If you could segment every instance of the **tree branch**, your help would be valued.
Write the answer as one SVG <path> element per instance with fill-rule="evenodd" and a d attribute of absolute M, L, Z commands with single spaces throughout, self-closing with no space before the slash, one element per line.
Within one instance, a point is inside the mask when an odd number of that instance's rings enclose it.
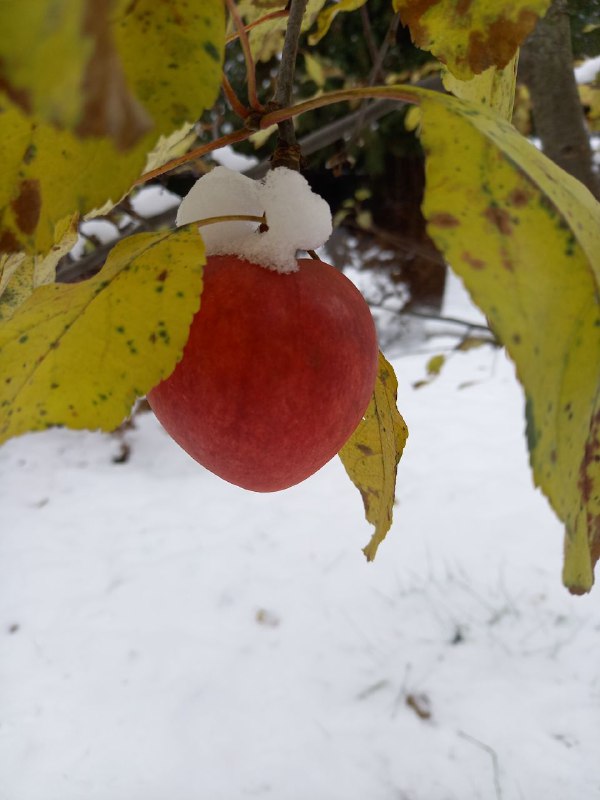
<path fill-rule="evenodd" d="M 594 170 L 591 147 L 574 75 L 569 21 L 566 0 L 555 0 L 547 14 L 540 22 L 521 50 L 520 61 L 520 74 L 530 90 L 535 131 L 541 140 L 543 152 L 559 166 L 586 185 L 595 196 L 600 199 L 600 182 Z"/>
<path fill-rule="evenodd" d="M 299 39 L 302 22 L 308 0 L 291 0 L 288 22 L 273 100 L 273 105 L 280 108 L 289 106 L 291 102 Z M 300 169 L 301 154 L 296 139 L 293 119 L 288 119 L 278 123 L 279 134 L 272 160 L 272 167 L 283 166 L 296 170 Z"/>
<path fill-rule="evenodd" d="M 176 209 L 172 209 L 154 216 L 139 220 L 134 220 L 121 230 L 119 239 L 100 246 L 90 253 L 77 260 L 66 257 L 59 263 L 57 270 L 57 282 L 73 282 L 87 278 L 98 272 L 111 249 L 117 242 L 132 234 L 157 230 L 164 227 L 172 227 L 175 223 Z M 309 155 L 332 143 L 352 131 L 355 127 L 358 119 L 362 116 L 364 125 L 373 122 L 397 108 L 401 100 L 380 99 L 374 101 L 364 109 L 360 109 L 330 123 L 322 128 L 307 135 L 300 140 L 299 145 L 304 153 Z M 143 176 L 137 183 L 142 184 L 157 176 L 209 153 L 217 147 L 233 144 L 247 138 L 249 132 L 241 130 L 200 146 L 189 153 Z M 263 160 L 244 172 L 247 176 L 257 179 L 265 175 L 270 166 L 270 160 Z M 433 76 L 420 81 L 415 85 L 439 91 L 443 90 L 439 76 Z"/>

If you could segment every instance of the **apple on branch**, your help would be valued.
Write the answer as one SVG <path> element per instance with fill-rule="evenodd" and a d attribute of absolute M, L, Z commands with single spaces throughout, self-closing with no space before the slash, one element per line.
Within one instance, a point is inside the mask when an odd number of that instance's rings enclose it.
<path fill-rule="evenodd" d="M 208 252 L 201 306 L 194 318 L 182 357 L 172 374 L 149 393 L 148 400 L 160 422 L 175 441 L 198 462 L 227 481 L 252 490 L 266 492 L 288 488 L 313 474 L 338 452 L 360 422 L 371 397 L 377 373 L 378 349 L 375 328 L 368 306 L 357 288 L 337 269 L 317 259 L 296 259 L 296 250 L 318 248 L 332 231 L 329 209 L 299 174 L 281 167 L 271 171 L 261 184 L 220 167 L 199 180 L 179 209 L 179 225 L 221 213 L 264 213 L 269 229 L 260 233 L 255 223 L 235 221 L 201 229 Z"/>

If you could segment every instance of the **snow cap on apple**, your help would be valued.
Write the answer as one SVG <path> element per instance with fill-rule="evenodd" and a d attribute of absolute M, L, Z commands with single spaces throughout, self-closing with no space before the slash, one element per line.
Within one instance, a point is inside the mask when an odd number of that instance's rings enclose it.
<path fill-rule="evenodd" d="M 180 205 L 177 216 L 177 225 L 183 225 L 209 217 L 237 214 L 265 215 L 268 227 L 263 233 L 258 231 L 256 222 L 242 221 L 230 221 L 201 227 L 207 255 L 235 255 L 278 272 L 294 272 L 298 270 L 296 255 L 297 250 L 313 250 L 324 244 L 333 231 L 331 213 L 327 202 L 313 192 L 305 178 L 297 172 L 282 166 L 271 170 L 262 181 L 257 181 L 220 165 L 197 181 Z"/>

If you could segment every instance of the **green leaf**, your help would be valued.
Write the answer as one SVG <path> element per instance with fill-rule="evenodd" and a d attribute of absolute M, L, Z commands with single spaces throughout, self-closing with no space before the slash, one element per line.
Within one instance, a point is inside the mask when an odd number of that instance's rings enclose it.
<path fill-rule="evenodd" d="M 341 459 L 350 478 L 360 491 L 363 499 L 367 521 L 376 527 L 370 541 L 363 551 L 369 561 L 374 559 L 379 545 L 384 539 L 392 524 L 397 469 L 408 435 L 408 430 L 396 407 L 397 389 L 398 384 L 392 367 L 380 352 L 378 375 L 373 397 L 362 421 L 339 453 Z"/>
<path fill-rule="evenodd" d="M 100 273 L 87 281 L 75 284 L 51 284 L 37 289 L 0 328 L 0 442 L 28 431 L 42 430 L 53 425 L 63 425 L 73 428 L 112 430 L 128 415 L 135 399 L 148 391 L 173 370 L 186 342 L 192 318 L 199 306 L 204 247 L 195 225 L 173 232 L 132 235 L 114 247 Z"/>
<path fill-rule="evenodd" d="M 0 94 L 0 160 L 3 166 L 0 178 L 0 252 L 47 253 L 54 241 L 54 225 L 76 212 L 82 215 L 118 202 L 143 171 L 149 152 L 163 141 L 177 130 L 186 133 L 204 109 L 212 104 L 220 86 L 224 33 L 224 14 L 222 0 L 207 0 L 200 5 L 182 0 L 157 3 L 146 0 L 119 0 L 107 33 L 102 26 L 106 20 L 99 14 L 105 3 L 89 2 L 95 45 L 83 73 L 78 71 L 76 85 L 85 87 L 74 103 L 80 110 L 75 127 L 57 127 L 37 105 L 30 110 L 20 94 Z M 12 1 L 0 7 L 0 30 L 5 22 L 13 24 L 15 13 L 22 25 L 22 5 Z M 45 71 L 40 55 L 35 70 L 29 75 L 31 96 L 41 95 Z M 102 31 L 109 44 L 97 54 Z M 69 68 L 80 70 L 81 65 L 74 57 Z M 146 119 L 153 129 L 142 135 Z M 94 14 L 100 28 L 93 30 Z M 86 42 L 92 35 L 81 33 Z"/>
<path fill-rule="evenodd" d="M 527 398 L 527 429 L 533 477 L 566 527 L 564 582 L 574 594 L 588 591 L 593 583 L 593 566 L 600 555 L 600 205 L 582 185 L 553 164 L 505 122 L 486 111 L 454 99 L 417 90 L 421 100 L 423 144 L 426 152 L 426 190 L 423 208 L 430 235 L 460 277 L 514 361 Z"/>
<path fill-rule="evenodd" d="M 447 66 L 456 77 L 465 80 L 493 66 L 504 68 L 509 63 L 524 40 L 532 31 L 540 17 L 545 14 L 550 5 L 550 0 L 451 0 L 393 0 L 394 9 L 399 12 L 402 23 L 410 28 L 412 39 L 417 46 L 430 52 Z"/>

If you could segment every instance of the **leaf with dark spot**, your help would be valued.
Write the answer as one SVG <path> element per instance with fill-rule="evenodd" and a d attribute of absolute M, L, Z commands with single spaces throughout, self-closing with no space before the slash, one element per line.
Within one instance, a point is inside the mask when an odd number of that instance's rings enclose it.
<path fill-rule="evenodd" d="M 392 524 L 397 469 L 408 435 L 408 430 L 396 407 L 397 381 L 391 366 L 380 352 L 378 376 L 373 397 L 362 421 L 339 453 L 342 462 L 349 476 L 361 493 L 367 520 L 376 527 L 369 544 L 363 550 L 369 562 L 374 559 L 379 545 L 384 539 Z"/>
<path fill-rule="evenodd" d="M 600 329 L 597 324 L 600 311 L 600 205 L 581 184 L 558 168 L 498 116 L 447 96 L 414 89 L 421 102 L 421 136 L 427 153 L 424 210 L 430 235 L 450 265 L 463 280 L 472 297 L 515 362 L 518 376 L 526 393 L 527 436 L 534 479 L 566 526 L 564 582 L 573 593 L 588 592 L 593 583 L 593 567 L 600 554 L 600 460 L 598 456 L 598 418 L 600 402 Z M 461 219 L 459 226 L 441 228 L 436 221 L 447 212 Z M 449 142 L 452 146 L 452 158 L 448 158 Z"/>
<path fill-rule="evenodd" d="M 491 67 L 504 68 L 511 60 L 524 40 L 533 30 L 538 19 L 544 15 L 550 5 L 551 0 L 514 0 L 509 5 L 495 0 L 393 0 L 394 9 L 399 12 L 402 23 L 410 28 L 412 39 L 418 47 L 429 51 L 447 66 L 458 79 L 467 80 Z"/>
<path fill-rule="evenodd" d="M 196 226 L 189 226 L 176 231 L 134 235 L 115 245 L 100 273 L 92 279 L 75 284 L 52 284 L 38 288 L 0 327 L 0 373 L 5 379 L 0 385 L 0 402 L 8 411 L 0 416 L 0 442 L 25 432 L 44 429 L 51 424 L 77 428 L 112 430 L 127 416 L 138 394 L 147 392 L 173 370 L 187 339 L 190 322 L 199 305 L 204 247 Z M 157 295 L 153 290 L 166 261 L 174 266 L 163 283 L 164 293 Z M 159 320 L 168 327 L 169 335 L 158 343 L 153 335 Z M 187 295 L 185 301 L 172 302 L 182 287 Z M 117 329 L 127 330 L 127 339 Z"/>

